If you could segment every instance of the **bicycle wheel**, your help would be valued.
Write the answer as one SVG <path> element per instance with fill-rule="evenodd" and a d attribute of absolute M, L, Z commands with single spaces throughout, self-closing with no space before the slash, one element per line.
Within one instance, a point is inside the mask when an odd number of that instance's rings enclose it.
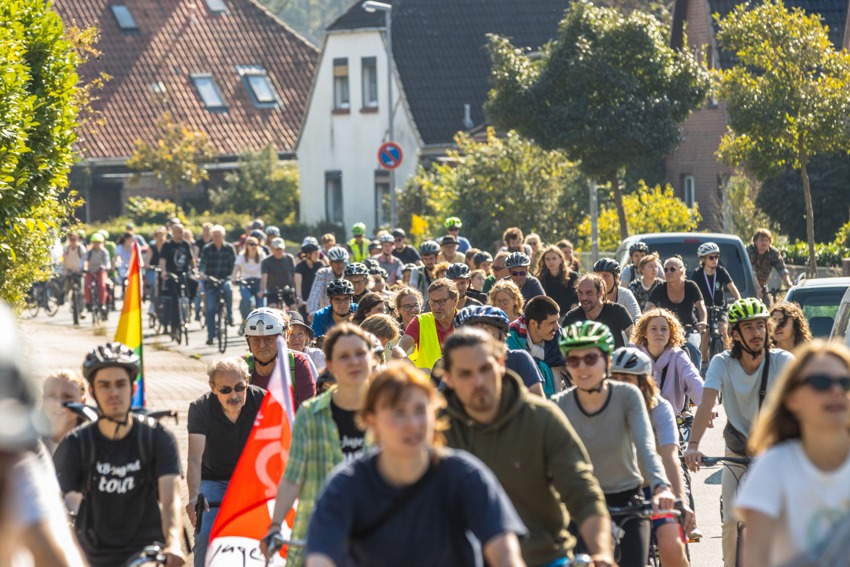
<path fill-rule="evenodd" d="M 219 305 L 217 310 L 215 324 L 216 322 L 217 328 L 218 350 L 220 353 L 224 353 L 227 347 L 227 317 L 226 308 L 223 303 Z"/>
<path fill-rule="evenodd" d="M 80 314 L 80 293 L 78 289 L 74 288 L 71 295 L 72 307 L 71 305 L 73 324 L 75 326 L 79 326 Z"/>
<path fill-rule="evenodd" d="M 721 335 L 716 335 L 711 338 L 709 353 L 710 359 L 724 350 L 723 339 Z"/>
<path fill-rule="evenodd" d="M 36 317 L 40 307 L 39 303 L 40 287 L 36 283 L 27 294 L 26 303 L 23 314 L 26 319 L 30 319 Z"/>
<path fill-rule="evenodd" d="M 91 316 L 93 326 L 97 326 L 100 322 L 101 318 L 101 307 L 97 301 L 93 300 L 92 305 L 91 313 L 92 317 Z"/>
<path fill-rule="evenodd" d="M 184 344 L 188 346 L 188 326 L 190 318 L 190 305 L 188 297 L 181 297 L 179 300 L 179 307 L 180 325 L 177 331 L 178 335 L 177 340 L 178 344 L 180 343 L 181 335 L 184 341 Z"/>
<path fill-rule="evenodd" d="M 55 316 L 59 309 L 59 303 L 62 293 L 60 288 L 56 282 L 49 282 L 44 289 L 44 304 L 43 306 L 48 316 L 52 317 Z"/>

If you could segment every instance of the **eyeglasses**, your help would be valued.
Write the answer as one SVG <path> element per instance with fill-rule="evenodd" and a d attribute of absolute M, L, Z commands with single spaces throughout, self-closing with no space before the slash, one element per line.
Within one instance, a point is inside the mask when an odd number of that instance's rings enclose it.
<path fill-rule="evenodd" d="M 429 302 L 432 306 L 443 307 L 451 300 L 451 296 L 440 300 L 430 299 L 429 298 Z"/>
<path fill-rule="evenodd" d="M 705 257 L 709 260 L 719 260 L 720 255 L 709 255 Z"/>
<path fill-rule="evenodd" d="M 235 392 L 240 393 L 246 390 L 248 386 L 245 382 L 240 382 L 234 387 L 228 387 L 230 386 L 222 387 L 217 387 L 218 391 L 222 394 L 227 395 L 235 391 Z"/>
<path fill-rule="evenodd" d="M 665 273 L 672 273 L 677 271 L 682 268 L 678 266 L 672 267 L 673 266 L 669 267 L 665 267 L 664 270 Z"/>
<path fill-rule="evenodd" d="M 513 271 L 512 269 L 511 274 L 512 276 L 517 277 L 525 276 L 527 273 L 528 272 L 524 270 L 518 271 Z"/>
<path fill-rule="evenodd" d="M 411 311 L 420 309 L 420 304 L 416 303 L 412 303 L 414 304 L 400 305 L 401 309 L 405 311 Z"/>
<path fill-rule="evenodd" d="M 850 391 L 850 376 L 835 377 L 824 374 L 817 374 L 806 377 L 802 382 L 819 392 L 827 392 L 837 385 L 842 390 L 846 392 Z"/>
<path fill-rule="evenodd" d="M 566 359 L 567 365 L 571 368 L 578 368 L 581 364 L 583 362 L 585 366 L 590 367 L 596 365 L 599 360 L 601 355 L 598 353 L 590 353 L 581 357 L 577 356 L 568 356 Z"/>

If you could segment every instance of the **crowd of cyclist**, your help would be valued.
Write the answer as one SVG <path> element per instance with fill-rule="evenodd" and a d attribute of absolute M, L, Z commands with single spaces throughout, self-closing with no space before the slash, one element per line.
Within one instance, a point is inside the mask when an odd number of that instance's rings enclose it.
<path fill-rule="evenodd" d="M 209 532 L 278 357 L 278 337 L 287 342 L 296 414 L 287 462 L 262 550 L 268 553 L 297 500 L 287 559 L 293 565 L 565 565 L 585 553 L 593 565 L 645 566 L 652 552 L 665 567 L 689 565 L 687 542 L 701 537 L 690 491 L 690 474 L 702 466 L 701 439 L 717 417 L 716 404 L 723 398 L 725 456 L 739 461 L 723 469 L 723 565 L 784 565 L 795 560 L 818 561 L 834 550 L 835 537 L 850 530 L 850 353 L 840 345 L 813 342 L 800 306 L 741 297 L 712 242 L 698 245 L 699 266 L 686 267 L 681 257 L 659 258 L 642 241 L 631 246 L 627 267 L 603 258 L 583 272 L 568 241 L 545 247 L 538 236 L 509 227 L 495 255 L 470 247 L 458 218 L 449 218 L 444 236 L 412 248 L 401 229 L 378 233 L 371 242 L 362 223 L 354 224 L 351 241 L 339 246 L 331 235 L 304 239 L 298 257 L 289 256 L 275 231 L 255 222 L 236 246 L 223 242 L 224 228 L 209 226 L 210 242 L 193 253 L 179 224 L 159 233 L 145 254 L 166 273 L 197 265 L 201 275 L 242 281 L 242 328 L 247 340 L 245 356 L 216 360 L 209 372 L 210 391 L 189 407 L 188 514 L 196 526 L 195 565 L 203 565 Z M 170 566 L 182 563 L 176 514 L 180 469 L 173 437 L 162 426 L 131 417 L 129 402 L 139 358 L 117 342 L 91 351 L 83 364 L 84 381 L 68 372 L 53 378 L 74 382 L 68 397 L 92 396 L 102 418 L 76 430 L 61 409 L 46 404 L 59 424 L 48 437 L 62 492 L 77 515 L 77 535 L 91 565 L 117 565 L 152 539 L 164 540 Z M 749 251 L 760 285 L 774 268 L 787 280 L 787 269 L 759 230 Z M 709 359 L 705 338 L 711 311 L 719 318 L 727 349 Z M 133 537 L 107 507 L 146 510 L 134 521 Z M 83 440 L 91 434 L 95 454 L 89 457 Z M 143 446 L 149 429 L 152 449 Z M 628 509 L 628 521 L 616 521 Z"/>

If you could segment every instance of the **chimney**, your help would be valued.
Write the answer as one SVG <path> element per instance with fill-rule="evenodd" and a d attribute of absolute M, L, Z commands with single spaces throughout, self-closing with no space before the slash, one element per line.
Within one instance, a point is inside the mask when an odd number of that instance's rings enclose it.
<path fill-rule="evenodd" d="M 474 125 L 474 123 L 471 117 L 471 104 L 464 104 L 464 112 L 463 125 L 467 130 L 471 129 Z"/>

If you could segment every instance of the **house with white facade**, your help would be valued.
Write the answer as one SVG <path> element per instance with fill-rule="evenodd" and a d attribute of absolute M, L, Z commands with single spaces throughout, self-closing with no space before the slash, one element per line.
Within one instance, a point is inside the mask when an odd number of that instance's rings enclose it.
<path fill-rule="evenodd" d="M 535 50 L 554 37 L 568 3 L 563 0 L 385 0 L 391 5 L 393 70 L 392 77 L 393 140 L 403 148 L 403 162 L 395 171 L 395 186 L 402 189 L 419 164 L 437 158 L 454 145 L 453 138 L 458 131 L 469 130 L 485 123 L 483 105 L 487 96 L 491 64 L 487 48 L 487 33 L 494 33 L 511 38 L 513 44 Z M 306 224 L 328 221 L 347 227 L 356 222 L 365 222 L 369 234 L 389 222 L 390 173 L 378 163 L 378 148 L 388 140 L 388 59 L 384 13 L 364 11 L 360 0 L 328 27 L 296 147 L 301 183 L 300 216 Z"/>

